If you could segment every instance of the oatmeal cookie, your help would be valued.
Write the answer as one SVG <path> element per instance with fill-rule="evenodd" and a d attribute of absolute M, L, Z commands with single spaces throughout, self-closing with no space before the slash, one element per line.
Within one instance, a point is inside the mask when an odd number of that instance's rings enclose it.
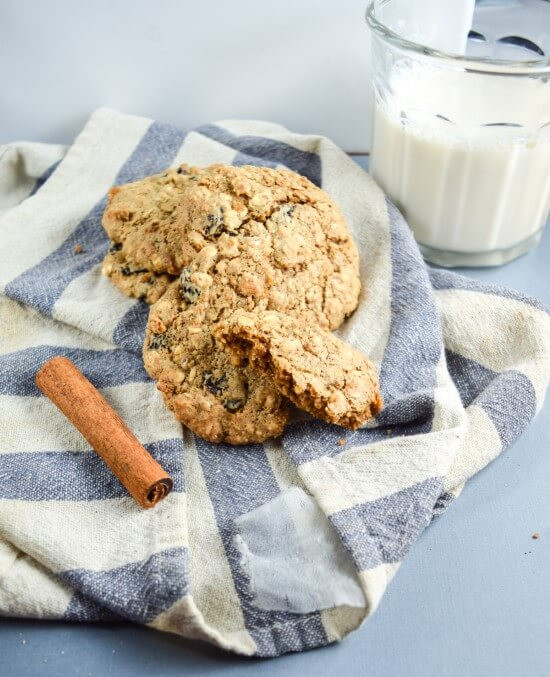
<path fill-rule="evenodd" d="M 178 419 L 201 437 L 209 441 L 242 444 L 262 441 L 281 434 L 287 419 L 287 406 L 283 397 L 270 381 L 252 367 L 232 365 L 230 355 L 216 345 L 206 316 L 208 307 L 206 280 L 197 275 L 189 276 L 184 273 L 181 279 L 173 283 L 161 299 L 151 307 L 143 350 L 144 364 L 150 375 L 157 380 L 157 387 L 163 394 L 166 403 Z"/>
<path fill-rule="evenodd" d="M 311 326 L 298 319 L 274 311 L 252 312 L 236 311 L 227 319 L 216 326 L 212 332 L 219 343 L 233 354 L 236 364 L 245 364 L 255 368 L 275 384 L 277 388 L 297 406 L 316 417 L 354 430 L 383 409 L 377 374 L 373 366 L 365 356 L 329 332 Z"/>
<path fill-rule="evenodd" d="M 257 442 L 282 433 L 287 417 L 286 401 L 274 382 L 251 365 L 232 365 L 230 354 L 216 344 L 211 327 L 227 319 L 237 309 L 249 312 L 277 311 L 320 330 L 337 328 L 356 307 L 360 289 L 358 253 L 341 212 L 326 193 L 295 172 L 260 167 L 213 165 L 203 169 L 184 167 L 113 189 L 102 221 L 113 242 L 103 269 L 124 293 L 152 302 L 143 351 L 145 366 L 177 418 L 204 439 L 235 444 Z"/>
<path fill-rule="evenodd" d="M 182 268 L 191 264 L 204 248 L 213 253 L 210 274 L 224 279 L 233 291 L 236 305 L 242 305 L 248 297 L 265 302 L 269 308 L 301 316 L 328 329 L 336 328 L 356 307 L 360 289 L 358 254 L 343 216 L 328 194 L 295 172 L 261 167 L 212 165 L 203 169 L 185 167 L 112 189 L 102 223 L 112 240 L 122 245 L 121 253 L 138 268 L 160 273 L 179 274 Z"/>

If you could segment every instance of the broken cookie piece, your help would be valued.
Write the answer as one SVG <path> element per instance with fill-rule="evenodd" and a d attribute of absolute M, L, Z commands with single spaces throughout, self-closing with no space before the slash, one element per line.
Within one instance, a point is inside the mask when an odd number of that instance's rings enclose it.
<path fill-rule="evenodd" d="M 237 364 L 248 364 L 262 373 L 275 385 L 277 389 L 297 406 L 318 418 L 355 430 L 381 411 L 383 405 L 376 370 L 372 364 L 364 355 L 329 332 L 316 327 L 312 327 L 296 318 L 274 311 L 249 312 L 237 310 L 226 319 L 215 326 L 213 333 L 219 344 L 231 353 Z"/>

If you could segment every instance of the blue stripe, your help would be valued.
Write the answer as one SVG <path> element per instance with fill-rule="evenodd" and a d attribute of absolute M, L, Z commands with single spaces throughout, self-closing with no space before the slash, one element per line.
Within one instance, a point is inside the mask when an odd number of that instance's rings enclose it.
<path fill-rule="evenodd" d="M 468 407 L 490 384 L 498 375 L 498 373 L 481 365 L 477 362 L 469 359 L 453 351 L 446 350 L 446 358 L 448 371 L 459 393 L 463 406 Z"/>
<path fill-rule="evenodd" d="M 508 370 L 498 373 L 455 352 L 447 351 L 447 363 L 449 372 L 459 392 L 464 407 L 474 404 L 484 409 L 499 434 L 504 449 L 510 445 L 527 427 L 536 414 L 536 395 L 533 384 L 523 373 L 515 370 Z"/>
<path fill-rule="evenodd" d="M 499 435 L 504 449 L 513 443 L 527 427 L 536 414 L 536 395 L 533 384 L 525 375 L 518 371 L 509 370 L 498 375 L 496 379 L 476 398 L 475 404 L 483 408 L 491 420 Z"/>
<path fill-rule="evenodd" d="M 127 619 L 143 623 L 151 622 L 154 618 L 167 609 L 189 592 L 189 578 L 188 553 L 185 547 L 169 549 L 155 554 L 144 561 L 128 564 L 105 571 L 94 571 L 83 569 L 71 570 L 60 573 L 58 577 L 82 593 L 91 603 L 95 603 Z M 90 604 L 87 609 L 82 610 L 82 598 L 78 598 L 73 606 L 69 605 L 66 614 L 90 613 Z"/>
<path fill-rule="evenodd" d="M 84 595 L 80 592 L 76 591 L 70 601 L 63 616 L 63 620 L 81 622 L 95 622 L 99 621 L 110 622 L 123 621 L 124 617 L 102 606 Z"/>
<path fill-rule="evenodd" d="M 46 182 L 51 176 L 55 170 L 60 164 L 61 160 L 59 160 L 53 164 L 48 168 L 45 171 L 41 176 L 37 179 L 32 191 L 28 197 L 32 197 Z"/>
<path fill-rule="evenodd" d="M 276 168 L 280 165 L 276 162 L 272 161 L 255 157 L 246 153 L 237 153 L 233 160 L 232 165 L 237 166 L 251 165 L 255 166 Z"/>
<path fill-rule="evenodd" d="M 113 333 L 113 342 L 120 347 L 126 350 L 139 355 L 141 357 L 143 348 L 143 344 L 147 322 L 149 314 L 149 306 L 144 302 L 140 301 L 124 314 L 117 324 Z"/>
<path fill-rule="evenodd" d="M 272 656 L 291 651 L 298 651 L 326 644 L 327 640 L 319 613 L 301 615 L 278 611 L 264 611 L 254 606 L 248 580 L 239 563 L 239 555 L 233 545 L 233 538 L 236 532 L 233 523 L 234 519 L 275 498 L 280 492 L 262 445 L 252 445 L 237 447 L 222 444 L 212 445 L 196 437 L 197 449 L 209 495 L 213 506 L 216 519 L 242 608 L 246 626 L 256 644 L 258 655 Z"/>
<path fill-rule="evenodd" d="M 34 381 L 36 373 L 43 363 L 55 356 L 62 355 L 72 360 L 83 373 L 96 387 L 101 388 L 122 385 L 133 382 L 145 382 L 151 380 L 144 368 L 141 357 L 130 353 L 126 353 L 118 349 L 101 351 L 43 345 L 0 356 L 0 394 L 20 396 L 37 396 L 41 395 Z"/>
<path fill-rule="evenodd" d="M 546 312 L 550 314 L 550 309 L 538 300 L 516 291 L 485 283 L 445 270 L 435 269 L 429 268 L 430 279 L 434 289 L 439 290 L 453 289 L 477 292 L 501 297 L 521 302 Z"/>
<path fill-rule="evenodd" d="M 424 418 L 420 417 L 416 420 L 411 412 L 407 421 L 401 424 L 400 419 L 407 410 L 407 397 L 402 400 L 396 401 L 390 405 L 395 411 L 395 417 L 387 416 L 391 421 L 392 417 L 396 421 L 391 424 L 351 431 L 314 419 L 309 419 L 291 424 L 284 430 L 283 441 L 284 449 L 295 464 L 299 465 L 323 457 L 334 457 L 352 448 L 366 445 L 390 439 L 396 436 L 405 436 L 416 435 L 430 432 L 432 425 L 432 419 L 431 408 L 427 406 L 420 410 L 429 414 Z M 343 438 L 347 441 L 342 447 L 339 442 Z M 420 394 L 413 400 L 416 406 Z M 430 393 L 426 393 L 426 399 L 430 398 L 431 403 Z"/>
<path fill-rule="evenodd" d="M 359 570 L 371 569 L 381 564 L 399 562 L 404 558 L 410 547 L 432 520 L 434 509 L 442 492 L 443 483 L 441 478 L 432 478 L 388 496 L 343 510 L 330 516 L 331 521 L 340 534 L 344 544 L 351 554 Z"/>
<path fill-rule="evenodd" d="M 102 260 L 108 247 L 108 238 L 101 225 L 101 219 L 107 200 L 106 195 L 92 209 L 63 243 L 39 263 L 10 282 L 5 289 L 6 295 L 16 300 L 32 306 L 46 314 L 51 314 L 54 305 L 70 282 L 90 269 Z M 154 122 L 150 126 L 132 153 L 116 176 L 115 184 L 127 183 L 160 171 L 169 165 L 181 146 L 186 136 L 185 132 L 169 125 L 162 125 Z M 78 244 L 82 245 L 83 252 L 75 256 L 74 247 Z"/>
<path fill-rule="evenodd" d="M 50 316 L 55 303 L 72 280 L 84 273 L 102 260 L 108 247 L 108 238 L 101 226 L 101 218 L 106 205 L 106 198 L 103 198 L 57 249 L 45 257 L 42 261 L 13 280 L 5 288 L 5 292 L 8 297 L 31 306 Z M 76 255 L 73 250 L 78 243 L 84 247 L 82 253 Z"/>
<path fill-rule="evenodd" d="M 49 500 L 68 501 L 87 501 L 127 497 L 128 493 L 98 455 L 90 451 L 86 452 L 57 451 L 45 452 L 0 453 L 0 499 L 35 501 Z M 174 491 L 184 491 L 184 472 L 183 467 L 184 451 L 182 438 L 174 438 L 144 445 L 174 480 Z"/>
<path fill-rule="evenodd" d="M 442 351 L 443 341 L 435 302 L 424 263 L 406 222 L 393 204 L 387 200 L 388 217 L 390 224 L 392 276 L 391 289 L 391 324 L 380 372 L 380 381 L 386 407 L 377 420 L 387 425 L 408 420 L 433 420 L 434 402 L 433 390 L 436 383 L 436 367 Z M 403 406 L 392 402 L 404 401 Z"/>
<path fill-rule="evenodd" d="M 198 127 L 196 131 L 250 157 L 250 164 L 261 164 L 261 160 L 267 160 L 275 165 L 279 164 L 305 176 L 317 186 L 321 186 L 321 157 L 315 153 L 301 150 L 286 143 L 264 137 L 248 135 L 238 136 L 223 128 L 216 125 L 211 124 Z"/>

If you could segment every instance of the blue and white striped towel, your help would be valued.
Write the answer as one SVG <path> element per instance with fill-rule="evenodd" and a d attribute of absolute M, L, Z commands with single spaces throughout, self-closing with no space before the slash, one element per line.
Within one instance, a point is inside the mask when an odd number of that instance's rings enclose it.
<path fill-rule="evenodd" d="M 70 148 L 25 144 L 4 147 L 0 165 L 0 615 L 78 620 L 126 618 L 190 637 L 198 637 L 240 653 L 268 656 L 315 647 L 342 638 L 375 609 L 388 583 L 415 539 L 460 491 L 465 481 L 509 446 L 541 408 L 550 374 L 550 318 L 540 303 L 512 292 L 485 286 L 444 271 L 427 271 L 405 222 L 371 179 L 338 148 L 325 138 L 292 134 L 276 124 L 230 121 L 189 131 L 100 109 Z M 325 188 L 342 207 L 360 250 L 363 292 L 359 308 L 339 333 L 373 359 L 379 369 L 386 408 L 375 425 L 346 435 L 347 444 L 338 446 L 343 430 L 305 417 L 291 425 L 280 440 L 241 448 L 205 443 L 176 424 L 144 370 L 140 356 L 147 306 L 123 296 L 99 271 L 108 242 L 100 223 L 108 189 L 183 162 L 202 165 L 214 162 L 287 166 Z M 152 511 L 140 510 L 81 437 L 34 385 L 34 373 L 46 359 L 59 353 L 70 357 L 99 388 L 175 480 L 175 491 Z"/>

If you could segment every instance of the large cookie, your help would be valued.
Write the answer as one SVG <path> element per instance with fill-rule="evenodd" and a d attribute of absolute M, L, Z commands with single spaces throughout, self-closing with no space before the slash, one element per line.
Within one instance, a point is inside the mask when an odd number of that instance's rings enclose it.
<path fill-rule="evenodd" d="M 287 419 L 287 407 L 284 399 L 273 384 L 252 368 L 233 365 L 229 355 L 217 346 L 211 332 L 211 326 L 207 319 L 208 308 L 208 276 L 193 275 L 193 280 L 184 275 L 181 281 L 173 283 L 166 293 L 150 310 L 143 353 L 145 368 L 157 382 L 157 386 L 163 394 L 166 403 L 178 419 L 203 438 L 210 441 L 237 444 L 259 442 L 281 434 Z"/>
<path fill-rule="evenodd" d="M 380 412 L 382 403 L 377 374 L 373 366 L 365 356 L 329 332 L 309 325 L 298 319 L 274 311 L 252 312 L 236 311 L 214 328 L 213 332 L 220 345 L 230 351 L 236 359 L 236 364 L 246 364 L 255 368 L 264 375 L 287 397 L 298 407 L 323 420 L 354 429 Z"/>
<path fill-rule="evenodd" d="M 360 287 L 357 252 L 341 212 L 326 193 L 295 172 L 260 167 L 213 165 L 203 169 L 185 167 L 112 189 L 102 223 L 112 240 L 122 245 L 121 254 L 139 270 L 143 268 L 153 272 L 176 274 L 191 263 L 202 249 L 216 247 L 210 274 L 222 277 L 235 293 L 235 303 L 242 306 L 242 298 L 252 297 L 254 303 L 261 301 L 270 308 L 297 315 L 307 315 L 309 320 L 327 328 L 336 328 L 356 308 Z"/>

